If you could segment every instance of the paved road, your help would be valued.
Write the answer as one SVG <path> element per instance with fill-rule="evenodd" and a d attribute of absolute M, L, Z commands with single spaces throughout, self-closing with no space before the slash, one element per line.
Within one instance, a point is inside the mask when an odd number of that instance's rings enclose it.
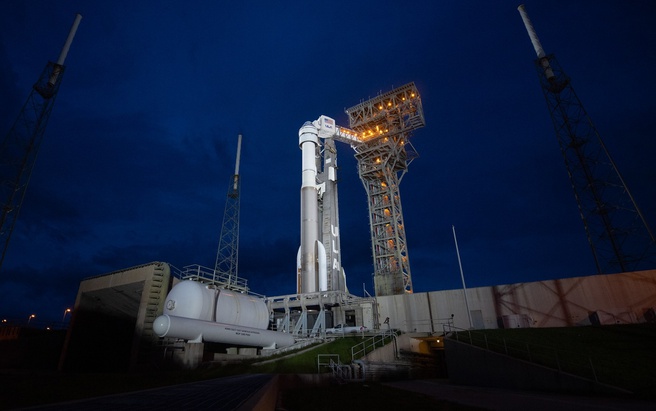
<path fill-rule="evenodd" d="M 441 380 L 411 380 L 388 383 L 384 384 L 397 388 L 425 394 L 435 398 L 455 403 L 493 411 L 595 411 L 656 411 L 656 402 L 643 401 L 618 397 L 594 397 L 508 390 L 491 388 L 473 387 L 449 384 Z"/>
<path fill-rule="evenodd" d="M 239 410 L 250 408 L 248 401 L 261 389 L 274 378 L 274 375 L 260 374 L 234 376 L 159 388 L 129 393 L 94 398 L 90 399 L 29 408 L 31 410 L 102 411 L 106 410 L 119 411 L 142 410 L 155 410 L 159 411 L 174 410 L 202 410 L 206 409 L 219 410 Z"/>

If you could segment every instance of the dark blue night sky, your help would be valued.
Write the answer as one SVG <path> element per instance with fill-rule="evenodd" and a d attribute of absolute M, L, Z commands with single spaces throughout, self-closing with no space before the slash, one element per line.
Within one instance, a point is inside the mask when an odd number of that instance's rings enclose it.
<path fill-rule="evenodd" d="M 420 156 L 411 164 L 401 188 L 414 292 L 460 288 L 461 282 L 451 226 L 456 227 L 467 287 L 472 287 L 595 274 L 595 268 L 534 66 L 535 55 L 514 1 L 285 1 L 281 2 L 153 1 L 67 1 L 5 0 L 0 3 L 0 132 L 7 133 L 47 61 L 56 59 L 77 11 L 84 16 L 66 62 L 66 72 L 0 276 L 0 318 L 21 319 L 35 313 L 40 320 L 60 321 L 64 310 L 74 303 L 80 279 L 154 261 L 166 261 L 179 268 L 192 264 L 213 266 L 229 181 L 234 169 L 237 135 L 242 132 L 240 273 L 256 293 L 275 295 L 295 293 L 295 261 L 300 235 L 299 197 L 301 161 L 297 131 L 303 123 L 325 114 L 348 126 L 344 108 L 414 80 L 422 96 L 427 124 L 411 138 Z M 655 161 L 656 99 L 656 3 L 649 0 L 621 1 L 525 1 L 546 52 L 556 54 L 652 227 L 656 224 Z M 359 180 L 351 147 L 339 146 L 342 256 L 349 289 L 355 294 L 373 290 L 366 193 Z"/>

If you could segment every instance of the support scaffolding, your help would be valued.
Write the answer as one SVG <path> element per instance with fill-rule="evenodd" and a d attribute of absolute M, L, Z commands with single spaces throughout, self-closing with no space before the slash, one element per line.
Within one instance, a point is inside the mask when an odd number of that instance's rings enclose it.
<path fill-rule="evenodd" d="M 410 164 L 418 155 L 409 140 L 412 131 L 425 125 L 421 100 L 413 82 L 347 109 L 351 129 L 358 133 L 359 143 L 350 142 L 356 153 L 359 175 L 368 196 L 369 217 L 374 268 L 374 279 L 375 295 L 380 296 L 411 293 L 413 290 L 399 185 Z"/>

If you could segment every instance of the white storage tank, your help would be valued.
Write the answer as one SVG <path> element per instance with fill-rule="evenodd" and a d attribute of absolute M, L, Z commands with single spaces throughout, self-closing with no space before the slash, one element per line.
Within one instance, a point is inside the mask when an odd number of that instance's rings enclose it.
<path fill-rule="evenodd" d="M 260 298 L 230 290 L 218 289 L 213 286 L 190 280 L 186 280 L 175 285 L 167 296 L 163 315 L 158 316 L 153 323 L 153 330 L 157 336 L 183 339 L 191 343 L 210 342 L 272 348 L 291 346 L 294 342 L 294 338 L 291 334 L 267 330 L 269 322 L 269 313 L 265 302 Z"/>
<path fill-rule="evenodd" d="M 189 280 L 180 282 L 173 287 L 167 296 L 164 310 L 164 314 L 172 315 L 180 317 L 210 321 L 214 321 L 214 310 L 217 290 L 199 282 Z"/>
<path fill-rule="evenodd" d="M 167 296 L 164 310 L 164 314 L 179 317 L 237 325 L 259 329 L 268 329 L 269 315 L 267 307 L 263 300 L 257 297 L 225 289 L 218 289 L 212 286 L 194 281 L 189 280 L 181 282 L 174 286 Z"/>
<path fill-rule="evenodd" d="M 266 305 L 263 300 L 257 297 L 228 290 L 220 289 L 216 305 L 216 316 L 215 321 L 220 323 L 233 324 L 259 329 L 267 329 L 269 322 L 269 313 Z"/>

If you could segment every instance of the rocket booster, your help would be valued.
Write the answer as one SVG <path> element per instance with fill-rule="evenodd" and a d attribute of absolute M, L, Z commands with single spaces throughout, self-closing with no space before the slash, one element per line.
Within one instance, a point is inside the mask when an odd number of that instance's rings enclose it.
<path fill-rule="evenodd" d="M 297 280 L 297 293 L 310 293 L 327 290 L 327 278 L 326 255 L 324 246 L 320 240 L 319 222 L 317 174 L 317 150 L 319 146 L 318 129 L 313 123 L 308 121 L 299 130 L 299 147 L 302 152 L 301 216 L 301 242 L 297 260 L 298 275 Z"/>

